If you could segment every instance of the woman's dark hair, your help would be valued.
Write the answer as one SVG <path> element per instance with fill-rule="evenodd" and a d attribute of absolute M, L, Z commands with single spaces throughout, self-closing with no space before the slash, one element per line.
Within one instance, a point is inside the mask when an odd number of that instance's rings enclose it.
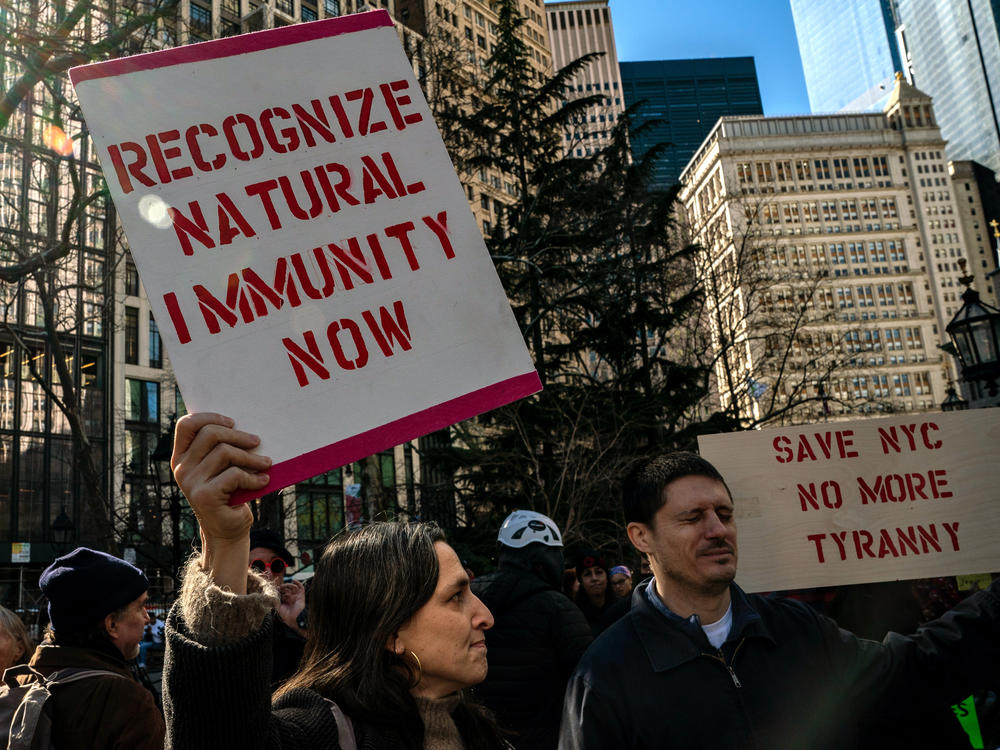
<path fill-rule="evenodd" d="M 326 546 L 317 564 L 311 591 L 308 638 L 298 672 L 278 689 L 276 697 L 296 688 L 309 688 L 338 703 L 347 715 L 356 720 L 393 728 L 401 737 L 405 748 L 423 748 L 424 726 L 410 691 L 420 677 L 408 656 L 400 657 L 389 647 L 396 633 L 431 597 L 438 583 L 439 567 L 435 544 L 446 540 L 442 531 L 435 524 L 410 524 L 381 522 L 339 535 Z M 480 722 L 490 723 L 484 713 L 463 701 L 453 714 L 458 728 L 472 731 L 467 747 L 501 748 L 499 741 L 482 745 L 475 741 Z"/>

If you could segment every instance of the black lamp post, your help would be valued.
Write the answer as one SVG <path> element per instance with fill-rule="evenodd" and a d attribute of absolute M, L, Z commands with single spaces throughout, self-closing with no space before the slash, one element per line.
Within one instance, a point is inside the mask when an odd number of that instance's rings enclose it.
<path fill-rule="evenodd" d="M 67 544 L 72 533 L 75 529 L 75 525 L 69 516 L 67 515 L 65 506 L 63 506 L 59 514 L 53 521 L 50 528 L 51 528 L 56 547 L 57 556 L 62 556 L 66 551 Z"/>
<path fill-rule="evenodd" d="M 967 275 L 958 279 L 967 287 L 962 296 L 963 304 L 946 327 L 946 331 L 951 339 L 961 364 L 963 378 L 967 381 L 978 380 L 985 381 L 988 394 L 993 398 L 998 395 L 997 379 L 1000 374 L 1000 310 L 981 301 L 979 293 L 970 287 L 973 277 Z"/>
<path fill-rule="evenodd" d="M 164 490 L 168 491 L 169 507 L 169 512 L 171 523 L 171 561 L 172 575 L 175 581 L 179 583 L 179 571 L 181 564 L 180 520 L 181 508 L 179 490 L 174 480 L 170 462 L 175 424 L 175 416 L 171 416 L 170 426 L 159 438 L 155 447 L 150 456 L 156 478 L 160 496 L 164 497 Z"/>

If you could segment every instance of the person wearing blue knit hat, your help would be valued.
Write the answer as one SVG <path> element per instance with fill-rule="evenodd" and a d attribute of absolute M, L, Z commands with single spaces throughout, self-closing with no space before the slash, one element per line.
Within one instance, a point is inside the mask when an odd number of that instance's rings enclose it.
<path fill-rule="evenodd" d="M 145 625 L 149 622 L 144 605 L 149 584 L 145 574 L 130 563 L 105 553 L 81 547 L 55 561 L 44 570 L 39 580 L 39 587 L 49 600 L 48 610 L 52 629 L 59 635 L 85 633 L 104 624 L 106 635 L 128 660 L 136 657 Z"/>
<path fill-rule="evenodd" d="M 81 677 L 51 690 L 52 743 L 62 750 L 101 750 L 105 748 L 133 748 L 137 750 L 162 750 L 166 729 L 155 698 L 134 676 L 128 662 L 136 657 L 149 618 L 145 608 L 149 583 L 143 572 L 130 563 L 103 552 L 81 547 L 59 558 L 42 572 L 38 586 L 48 599 L 50 625 L 42 644 L 35 651 L 29 665 L 44 677 L 77 675 Z"/>

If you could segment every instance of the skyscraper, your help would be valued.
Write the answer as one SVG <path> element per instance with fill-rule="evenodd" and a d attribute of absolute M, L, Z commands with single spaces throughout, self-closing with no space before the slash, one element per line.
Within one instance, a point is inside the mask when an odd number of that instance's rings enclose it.
<path fill-rule="evenodd" d="M 790 0 L 810 104 L 812 113 L 826 113 L 840 111 L 881 111 L 893 87 L 894 72 L 903 70 L 890 0 Z"/>
<path fill-rule="evenodd" d="M 754 61 L 751 57 L 625 62 L 620 64 L 623 90 L 626 107 L 638 103 L 636 124 L 651 120 L 657 121 L 633 140 L 632 149 L 634 156 L 641 156 L 658 143 L 670 143 L 658 160 L 655 169 L 654 184 L 662 189 L 673 185 L 696 150 L 721 117 L 729 115 L 761 115 L 763 111 Z"/>
<path fill-rule="evenodd" d="M 621 87 L 621 79 L 608 0 L 574 0 L 570 2 L 549 2 L 545 7 L 548 21 L 554 67 L 558 69 L 588 53 L 603 53 L 602 57 L 592 62 L 574 78 L 572 95 L 578 97 L 603 94 L 602 105 L 590 108 L 565 136 L 567 150 L 578 156 L 588 155 L 607 143 L 607 136 L 624 109 Z"/>
<path fill-rule="evenodd" d="M 403 29 L 422 39 L 418 44 L 407 45 L 422 85 L 428 91 L 432 112 L 436 111 L 435 99 L 449 102 L 447 106 L 467 109 L 485 95 L 480 85 L 487 79 L 487 61 L 497 48 L 499 27 L 497 3 L 480 0 L 395 0 L 395 14 Z M 471 172 L 459 171 L 459 177 L 466 189 L 471 208 L 484 234 L 491 232 L 503 213 L 503 206 L 516 200 L 517 190 L 511 175 L 481 168 Z M 518 33 L 525 47 L 529 77 L 540 81 L 551 71 L 552 61 L 544 7 L 541 0 L 531 0 L 520 4 L 517 10 L 524 17 Z"/>
<path fill-rule="evenodd" d="M 904 27 L 913 70 L 914 82 L 933 99 L 943 137 L 948 141 L 947 154 L 953 160 L 975 160 L 995 171 L 1000 169 L 1000 53 L 1000 7 L 991 0 L 897 0 L 900 19 Z"/>

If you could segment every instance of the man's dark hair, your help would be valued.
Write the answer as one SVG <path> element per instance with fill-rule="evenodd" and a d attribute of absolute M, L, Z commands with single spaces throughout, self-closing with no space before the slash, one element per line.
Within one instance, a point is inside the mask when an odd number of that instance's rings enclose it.
<path fill-rule="evenodd" d="M 685 452 L 675 452 L 657 456 L 640 462 L 629 474 L 623 484 L 623 505 L 626 524 L 634 522 L 650 525 L 655 514 L 666 502 L 663 496 L 663 489 L 672 482 L 687 476 L 702 476 L 722 482 L 731 498 L 731 493 L 722 476 L 712 464 L 695 453 Z"/>

